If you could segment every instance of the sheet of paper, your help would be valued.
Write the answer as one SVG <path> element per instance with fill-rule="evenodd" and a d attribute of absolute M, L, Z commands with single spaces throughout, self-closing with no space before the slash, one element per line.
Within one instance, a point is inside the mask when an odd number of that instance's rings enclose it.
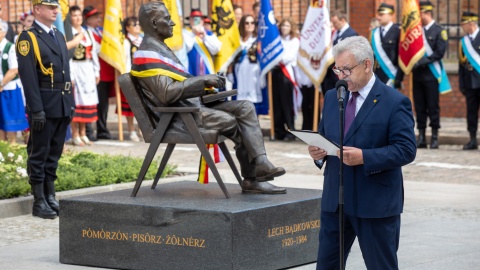
<path fill-rule="evenodd" d="M 321 148 L 327 151 L 327 155 L 337 156 L 337 150 L 339 150 L 339 146 L 336 143 L 332 142 L 321 135 L 317 132 L 309 131 L 301 131 L 297 130 L 295 131 L 288 131 L 291 133 L 301 140 L 310 145 L 316 146 Z"/>

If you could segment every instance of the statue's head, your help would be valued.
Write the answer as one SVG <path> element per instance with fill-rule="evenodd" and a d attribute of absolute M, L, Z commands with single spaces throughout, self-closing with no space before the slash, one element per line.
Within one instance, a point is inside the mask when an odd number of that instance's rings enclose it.
<path fill-rule="evenodd" d="M 156 2 L 151 2 L 143 4 L 140 8 L 138 17 L 140 25 L 146 35 L 154 36 L 163 41 L 164 39 L 169 38 L 173 36 L 173 28 L 175 24 L 171 19 L 170 14 L 165 5 L 161 0 Z"/>

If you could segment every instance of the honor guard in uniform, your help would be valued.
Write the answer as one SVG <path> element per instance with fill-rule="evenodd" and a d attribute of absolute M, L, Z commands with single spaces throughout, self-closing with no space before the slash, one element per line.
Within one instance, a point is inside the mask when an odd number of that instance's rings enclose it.
<path fill-rule="evenodd" d="M 470 135 L 470 141 L 462 148 L 465 150 L 469 150 L 478 149 L 477 138 L 476 140 L 478 124 L 478 113 L 480 105 L 480 37 L 478 23 L 478 15 L 470 12 L 463 12 L 461 19 L 461 26 L 465 35 L 460 41 L 459 48 L 459 84 L 461 92 L 465 95 L 467 107 L 467 128 Z"/>
<path fill-rule="evenodd" d="M 377 16 L 380 26 L 374 29 L 372 35 L 372 46 L 375 57 L 375 73 L 382 82 L 396 89 L 400 89 L 404 74 L 398 64 L 398 60 L 400 33 L 400 29 L 399 25 L 393 23 L 394 6 L 382 3 L 377 10 Z"/>
<path fill-rule="evenodd" d="M 32 214 L 39 217 L 53 219 L 58 215 L 59 205 L 55 198 L 55 187 L 54 182 L 57 178 L 56 173 L 58 162 L 63 150 L 67 127 L 74 113 L 75 106 L 71 88 L 69 62 L 66 44 L 64 36 L 52 26 L 59 11 L 57 0 L 32 0 L 35 21 L 31 27 L 23 31 L 19 36 L 16 47 L 19 74 L 23 85 L 26 102 L 26 107 L 31 133 L 27 145 L 28 158 L 27 163 L 27 169 L 34 199 L 33 210 Z"/>
<path fill-rule="evenodd" d="M 431 50 L 431 54 L 423 57 L 413 66 L 413 92 L 414 104 L 416 113 L 417 127 L 419 131 L 419 136 L 417 140 L 417 148 L 427 148 L 425 133 L 427 118 L 429 116 L 432 133 L 430 144 L 430 149 L 438 149 L 438 131 L 440 127 L 439 85 L 439 81 L 432 72 L 429 65 L 442 59 L 446 50 L 448 37 L 446 32 L 433 18 L 433 4 L 429 1 L 420 1 L 420 7 L 421 19 L 423 28 L 424 44 L 428 52 L 427 45 Z"/>

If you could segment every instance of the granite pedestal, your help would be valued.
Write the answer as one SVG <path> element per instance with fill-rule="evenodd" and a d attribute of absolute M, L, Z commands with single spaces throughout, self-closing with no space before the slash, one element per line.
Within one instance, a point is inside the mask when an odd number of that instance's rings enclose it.
<path fill-rule="evenodd" d="M 60 263 L 124 269 L 281 269 L 316 261 L 320 220 L 320 205 L 321 191 L 289 188 L 286 195 L 272 195 L 242 194 L 239 185 L 226 184 L 232 198 L 227 200 L 216 183 L 202 185 L 192 181 L 185 181 L 160 185 L 154 190 L 143 186 L 135 198 L 130 197 L 131 190 L 115 191 L 60 200 Z"/>

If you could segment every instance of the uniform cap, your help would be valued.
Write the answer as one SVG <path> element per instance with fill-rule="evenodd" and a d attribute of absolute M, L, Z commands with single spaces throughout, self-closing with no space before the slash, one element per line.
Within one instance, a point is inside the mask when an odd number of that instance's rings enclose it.
<path fill-rule="evenodd" d="M 395 6 L 384 3 L 381 3 L 378 9 L 377 8 L 377 13 L 382 14 L 393 14 L 394 12 L 394 7 Z"/>
<path fill-rule="evenodd" d="M 424 12 L 427 11 L 432 11 L 434 7 L 432 3 L 429 1 L 421 1 L 419 4 L 420 8 L 420 11 Z"/>
<path fill-rule="evenodd" d="M 59 6 L 59 4 L 57 0 L 32 0 L 32 4 L 33 6 L 41 4 L 44 5 Z"/>
<path fill-rule="evenodd" d="M 460 24 L 463 24 L 471 22 L 478 22 L 478 15 L 472 12 L 463 12 L 462 17 L 461 15 L 461 20 Z"/>

